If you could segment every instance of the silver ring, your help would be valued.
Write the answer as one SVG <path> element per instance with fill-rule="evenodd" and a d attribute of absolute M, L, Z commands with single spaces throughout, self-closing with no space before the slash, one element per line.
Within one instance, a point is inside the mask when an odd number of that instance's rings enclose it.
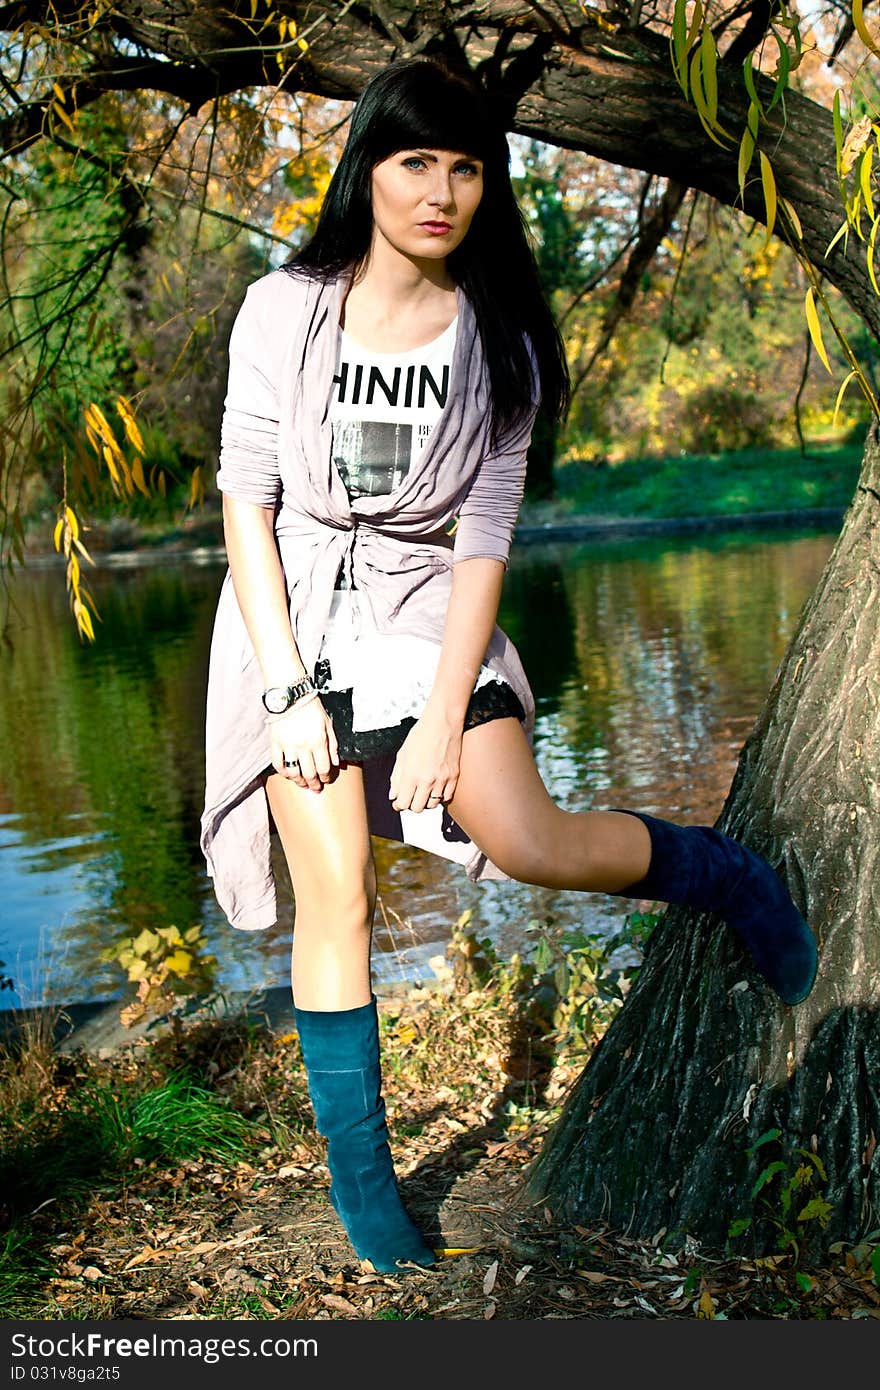
<path fill-rule="evenodd" d="M 283 766 L 288 768 L 299 767 L 299 760 L 294 758 L 289 760 L 286 756 L 283 756 L 282 763 Z"/>

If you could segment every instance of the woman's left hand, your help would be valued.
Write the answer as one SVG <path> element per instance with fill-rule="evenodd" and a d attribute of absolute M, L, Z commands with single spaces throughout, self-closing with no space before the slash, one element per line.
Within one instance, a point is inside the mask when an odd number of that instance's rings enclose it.
<path fill-rule="evenodd" d="M 463 731 L 462 720 L 450 716 L 440 705 L 432 705 L 430 697 L 422 714 L 408 734 L 398 753 L 390 779 L 390 798 L 393 809 L 419 812 L 451 800 L 458 782 Z"/>

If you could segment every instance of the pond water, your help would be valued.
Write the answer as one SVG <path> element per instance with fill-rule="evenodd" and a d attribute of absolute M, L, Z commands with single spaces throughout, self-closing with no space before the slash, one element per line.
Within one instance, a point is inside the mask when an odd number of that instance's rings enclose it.
<path fill-rule="evenodd" d="M 225 562 L 212 557 L 151 566 L 103 566 L 88 577 L 101 614 L 96 645 L 81 646 L 69 616 L 61 569 L 32 567 L 13 576 L 12 645 L 0 657 L 0 972 L 15 984 L 0 991 L 0 1008 L 94 1002 L 131 993 L 117 965 L 100 961 L 101 950 L 145 927 L 202 925 L 224 992 L 255 990 L 287 982 L 294 903 L 279 854 L 280 922 L 264 933 L 241 933 L 228 926 L 214 899 L 197 840 L 204 782 L 203 725 L 207 652 Z M 535 756 L 553 799 L 570 810 L 627 805 L 682 822 L 713 823 L 723 805 L 739 755 L 837 535 L 835 530 L 789 530 L 514 545 L 499 620 L 519 649 L 536 697 Z M 472 925 L 505 955 L 523 947 L 529 922 L 555 922 L 615 936 L 632 904 L 603 895 L 545 890 L 513 882 L 471 883 L 457 864 L 377 838 L 373 841 L 379 879 L 374 958 L 376 980 L 425 978 L 462 912 L 472 909 Z"/>

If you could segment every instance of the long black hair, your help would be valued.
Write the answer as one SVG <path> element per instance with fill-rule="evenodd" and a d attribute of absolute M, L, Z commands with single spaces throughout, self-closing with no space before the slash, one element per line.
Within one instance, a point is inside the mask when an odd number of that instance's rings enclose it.
<path fill-rule="evenodd" d="M 453 73 L 432 58 L 414 58 L 392 62 L 368 83 L 355 105 L 345 148 L 325 195 L 316 229 L 308 244 L 284 266 L 290 271 L 329 279 L 363 263 L 371 247 L 373 229 L 370 175 L 375 165 L 402 149 L 440 149 L 480 159 L 483 166 L 483 196 L 463 242 L 447 258 L 447 270 L 472 303 L 488 367 L 492 398 L 492 434 L 495 439 L 522 417 L 531 400 L 533 375 L 526 338 L 536 359 L 543 411 L 555 420 L 563 417 L 569 401 L 569 380 L 563 342 L 541 286 L 524 218 L 511 188 L 509 145 L 484 91 L 473 81 Z"/>

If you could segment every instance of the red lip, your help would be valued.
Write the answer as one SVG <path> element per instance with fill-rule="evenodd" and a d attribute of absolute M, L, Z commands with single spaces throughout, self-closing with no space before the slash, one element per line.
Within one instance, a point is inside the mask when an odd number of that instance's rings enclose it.
<path fill-rule="evenodd" d="M 451 224 L 440 221 L 425 221 L 419 225 L 431 234 L 438 235 L 443 234 L 451 230 Z"/>

